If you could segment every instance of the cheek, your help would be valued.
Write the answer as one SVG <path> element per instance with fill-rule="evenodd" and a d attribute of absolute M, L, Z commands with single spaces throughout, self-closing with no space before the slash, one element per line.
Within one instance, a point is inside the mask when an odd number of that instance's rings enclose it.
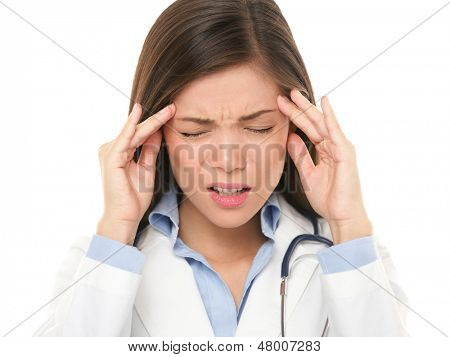
<path fill-rule="evenodd" d="M 172 170 L 177 182 L 184 192 L 188 193 L 193 188 L 197 187 L 197 180 L 199 180 L 200 164 L 198 150 L 197 146 L 193 145 L 174 135 L 169 134 L 169 138 L 167 140 L 167 149 Z"/>
<path fill-rule="evenodd" d="M 287 138 L 289 133 L 289 127 L 287 126 L 283 128 L 276 133 L 268 140 L 261 147 L 262 153 L 261 155 L 263 164 L 270 169 L 273 168 L 276 174 L 280 168 L 284 166 L 286 151 Z"/>
<path fill-rule="evenodd" d="M 284 144 L 278 143 L 277 144 L 269 145 L 265 148 L 264 147 L 263 160 L 264 170 L 269 178 L 271 185 L 277 184 L 282 174 L 284 168 L 286 151 Z"/>
<path fill-rule="evenodd" d="M 284 141 L 271 141 L 271 142 L 256 146 L 254 146 L 244 154 L 247 159 L 248 169 L 251 169 L 251 174 L 254 178 L 255 188 L 263 193 L 268 193 L 272 191 L 278 183 L 283 172 L 286 152 Z"/>

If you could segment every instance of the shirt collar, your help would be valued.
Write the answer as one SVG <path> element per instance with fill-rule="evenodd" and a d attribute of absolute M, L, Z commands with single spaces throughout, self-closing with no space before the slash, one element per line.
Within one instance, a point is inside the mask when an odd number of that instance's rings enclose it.
<path fill-rule="evenodd" d="M 179 228 L 179 220 L 178 201 L 177 196 L 174 187 L 171 183 L 169 191 L 163 193 L 161 198 L 149 215 L 148 220 L 149 220 L 149 224 L 165 235 L 171 239 L 173 246 L 177 237 Z"/>
<path fill-rule="evenodd" d="M 260 217 L 261 226 L 263 234 L 270 238 L 274 239 L 274 233 L 278 227 L 281 214 L 281 210 L 277 194 L 276 192 L 272 192 L 268 199 L 265 203 L 261 210 Z"/>
<path fill-rule="evenodd" d="M 149 224 L 171 239 L 172 247 L 175 245 L 179 229 L 179 216 L 177 195 L 172 184 L 171 189 L 163 194 L 159 202 L 155 206 L 148 218 Z M 268 199 L 260 211 L 260 220 L 262 233 L 269 238 L 273 239 L 275 231 L 278 227 L 281 214 L 281 210 L 276 192 L 272 192 Z"/>

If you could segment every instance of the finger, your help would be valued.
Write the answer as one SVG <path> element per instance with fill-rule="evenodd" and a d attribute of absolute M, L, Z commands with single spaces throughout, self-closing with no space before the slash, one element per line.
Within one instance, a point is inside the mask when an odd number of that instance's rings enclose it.
<path fill-rule="evenodd" d="M 175 105 L 172 103 L 153 115 L 148 118 L 138 125 L 135 133 L 131 141 L 130 146 L 135 148 L 141 145 L 145 142 L 147 138 L 155 132 L 170 119 L 172 118 L 176 110 Z"/>
<path fill-rule="evenodd" d="M 325 119 L 325 123 L 326 123 L 331 140 L 337 144 L 341 143 L 347 139 L 341 129 L 327 96 L 323 96 L 321 99 L 321 106 L 324 113 Z"/>
<path fill-rule="evenodd" d="M 315 126 L 319 134 L 324 138 L 328 137 L 328 130 L 325 123 L 323 113 L 319 111 L 317 107 L 310 102 L 297 88 L 293 88 L 290 93 L 291 97 L 295 104 L 299 105 L 299 108 L 303 110 L 306 115 L 312 122 Z"/>
<path fill-rule="evenodd" d="M 307 178 L 315 167 L 315 165 L 309 152 L 303 140 L 295 133 L 291 133 L 288 137 L 287 145 L 289 154 L 291 157 L 299 173 L 300 178 L 304 189 L 308 188 Z"/>
<path fill-rule="evenodd" d="M 130 167 L 130 177 L 135 187 L 137 187 L 139 192 L 143 194 L 149 194 L 153 193 L 155 172 L 156 172 L 155 165 L 160 148 L 162 137 L 161 130 L 158 130 L 148 138 L 144 143 L 137 164 L 132 161 Z"/>
<path fill-rule="evenodd" d="M 162 135 L 161 130 L 157 130 L 157 131 L 149 136 L 143 144 L 142 148 L 137 164 L 145 168 L 146 169 L 150 169 L 154 167 L 159 152 L 162 139 Z"/>
<path fill-rule="evenodd" d="M 313 144 L 315 145 L 321 142 L 323 138 L 319 133 L 311 121 L 297 106 L 297 105 L 285 97 L 278 95 L 278 104 L 281 112 L 288 116 L 291 121 L 306 134 Z"/>
<path fill-rule="evenodd" d="M 115 149 L 121 152 L 125 151 L 129 148 L 129 144 L 136 130 L 136 126 L 139 120 L 142 113 L 142 108 L 139 103 L 135 103 L 132 111 L 129 115 L 126 123 L 122 130 L 119 134 L 114 143 Z"/>

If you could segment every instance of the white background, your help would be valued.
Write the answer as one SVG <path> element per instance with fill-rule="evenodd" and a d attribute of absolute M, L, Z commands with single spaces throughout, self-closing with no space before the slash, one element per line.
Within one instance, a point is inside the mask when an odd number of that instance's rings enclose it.
<path fill-rule="evenodd" d="M 0 139 L 2 163 L 0 192 L 1 212 L 1 270 L 0 331 L 3 336 L 49 301 L 55 272 L 72 242 L 81 235 L 93 234 L 103 208 L 102 188 L 97 156 L 98 146 L 116 136 L 126 120 L 132 81 L 137 60 L 145 37 L 157 17 L 172 1 L 1 1 L 0 6 Z M 398 271 L 399 278 L 409 298 L 408 328 L 412 336 L 443 336 L 436 328 L 449 335 L 450 317 L 449 153 L 449 5 L 361 70 L 357 71 L 445 4 L 440 1 L 278 1 L 279 5 L 290 25 L 313 84 L 316 100 L 356 73 L 328 95 L 346 136 L 356 145 L 360 176 L 367 210 L 381 241 L 388 247 Z M 47 318 L 45 309 L 35 314 L 8 335 L 13 336 L 29 336 Z M 116 87 L 111 86 L 23 20 L 29 22 Z M 1 4 L 7 4 L 16 14 Z"/>

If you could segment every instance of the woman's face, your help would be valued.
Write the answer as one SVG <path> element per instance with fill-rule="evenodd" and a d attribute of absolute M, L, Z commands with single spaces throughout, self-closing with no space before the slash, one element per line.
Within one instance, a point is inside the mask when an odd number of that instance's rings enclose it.
<path fill-rule="evenodd" d="M 174 100 L 177 109 L 175 116 L 164 125 L 163 130 L 171 165 L 176 181 L 185 194 L 184 199 L 188 199 L 209 221 L 223 228 L 234 228 L 245 224 L 258 212 L 275 188 L 282 174 L 285 160 L 287 136 L 292 126 L 288 118 L 278 110 L 277 95 L 281 93 L 275 83 L 247 65 L 240 65 L 219 73 L 212 74 L 192 82 Z M 237 206 L 226 206 L 213 199 L 219 195 L 209 190 L 211 183 L 235 183 L 250 186 L 250 190 L 240 197 L 248 197 Z M 263 110 L 268 111 L 245 121 L 240 118 Z M 186 118 L 199 118 L 190 120 Z"/>

